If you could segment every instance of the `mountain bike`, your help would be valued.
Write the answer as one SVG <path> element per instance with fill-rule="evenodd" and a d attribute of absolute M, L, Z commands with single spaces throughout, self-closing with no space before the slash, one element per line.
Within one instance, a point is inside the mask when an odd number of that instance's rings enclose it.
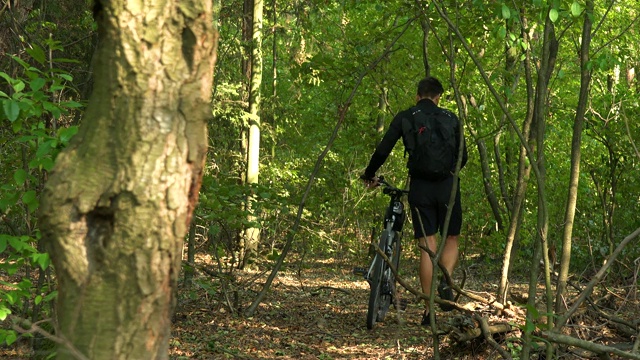
<path fill-rule="evenodd" d="M 353 273 L 363 275 L 370 285 L 370 291 L 366 323 L 368 329 L 373 329 L 376 323 L 383 321 L 392 303 L 397 309 L 400 305 L 396 295 L 396 280 L 391 268 L 377 250 L 368 268 L 355 268 Z M 384 229 L 378 241 L 378 247 L 398 272 L 401 249 L 401 243 L 402 229 L 406 216 L 402 197 L 409 191 L 396 188 L 387 182 L 380 176 L 377 182 L 383 186 L 383 193 L 390 197 L 390 201 L 385 211 L 384 220 Z"/>

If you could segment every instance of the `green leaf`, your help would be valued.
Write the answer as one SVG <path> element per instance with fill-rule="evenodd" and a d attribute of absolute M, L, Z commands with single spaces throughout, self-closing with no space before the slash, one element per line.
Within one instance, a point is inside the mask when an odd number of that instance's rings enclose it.
<path fill-rule="evenodd" d="M 34 303 L 37 305 L 39 305 L 41 302 L 43 298 L 41 295 L 37 295 L 34 300 Z"/>
<path fill-rule="evenodd" d="M 43 102 L 43 107 L 52 114 L 55 118 L 59 118 L 61 111 L 60 107 L 56 104 L 55 103 L 45 102 L 44 104 Z"/>
<path fill-rule="evenodd" d="M 48 254 L 46 253 L 36 253 L 32 255 L 32 260 L 39 265 L 42 270 L 45 270 L 50 264 L 50 259 Z"/>
<path fill-rule="evenodd" d="M 5 213 L 9 207 L 15 206 L 15 205 L 19 199 L 19 194 L 14 192 L 5 192 L 1 198 L 0 196 L 0 210 L 4 211 Z"/>
<path fill-rule="evenodd" d="M 36 199 L 36 193 L 34 190 L 30 190 L 26 192 L 25 192 L 23 196 L 22 197 L 22 201 L 26 204 L 28 204 L 32 202 Z"/>
<path fill-rule="evenodd" d="M 15 331 L 9 330 L 5 338 L 5 341 L 7 345 L 11 345 L 13 343 L 17 340 L 17 334 Z"/>
<path fill-rule="evenodd" d="M 41 160 L 41 168 L 47 171 L 51 171 L 53 168 L 55 164 L 54 161 L 50 158 L 45 158 Z"/>
<path fill-rule="evenodd" d="M 524 331 L 527 333 L 532 333 L 535 329 L 535 325 L 533 321 L 527 321 L 525 325 Z"/>
<path fill-rule="evenodd" d="M 6 73 L 2 71 L 0 71 L 0 77 L 4 78 L 10 85 L 13 81 L 13 78 L 12 78 Z"/>
<path fill-rule="evenodd" d="M 29 83 L 30 88 L 34 91 L 38 91 L 39 90 L 44 86 L 46 82 L 45 79 L 38 77 L 34 79 Z"/>
<path fill-rule="evenodd" d="M 39 202 L 36 195 L 36 192 L 32 190 L 25 192 L 23 196 L 22 197 L 22 202 L 27 205 L 28 209 L 32 212 L 36 210 L 39 205 Z"/>
<path fill-rule="evenodd" d="M 69 142 L 69 141 L 78 131 L 78 127 L 76 126 L 71 126 L 67 128 L 63 128 L 59 130 L 58 135 L 61 143 L 65 144 Z"/>
<path fill-rule="evenodd" d="M 14 90 L 16 93 L 20 93 L 24 90 L 26 86 L 24 82 L 20 80 L 14 82 L 13 86 Z"/>
<path fill-rule="evenodd" d="M 56 291 L 52 291 L 52 292 L 45 296 L 44 301 L 47 302 L 52 300 L 57 297 L 58 292 Z"/>
<path fill-rule="evenodd" d="M 505 4 L 503 4 L 502 7 L 502 15 L 503 19 L 509 19 L 510 17 L 511 16 L 509 7 Z"/>
<path fill-rule="evenodd" d="M 271 198 L 271 193 L 267 192 L 264 192 L 260 193 L 260 196 L 265 199 L 267 199 Z"/>
<path fill-rule="evenodd" d="M 27 178 L 28 175 L 26 171 L 22 169 L 18 169 L 14 174 L 14 179 L 16 183 L 18 186 L 22 186 L 25 182 Z"/>
<path fill-rule="evenodd" d="M 53 145 L 52 140 L 46 140 L 41 143 L 36 152 L 36 157 L 38 158 L 42 158 L 52 153 L 52 146 Z"/>
<path fill-rule="evenodd" d="M 582 12 L 582 6 L 576 1 L 574 1 L 571 6 L 571 12 L 574 17 L 579 17 Z"/>
<path fill-rule="evenodd" d="M 67 74 L 60 74 L 59 77 L 69 82 L 72 82 L 73 81 L 73 77 L 71 75 Z"/>
<path fill-rule="evenodd" d="M 552 22 L 555 22 L 558 18 L 559 14 L 557 9 L 551 9 L 549 13 L 549 17 Z"/>
<path fill-rule="evenodd" d="M 20 110 L 18 102 L 12 99 L 5 99 L 3 102 L 3 109 L 6 116 L 9 120 L 10 122 L 14 122 L 18 117 L 20 113 Z"/>
<path fill-rule="evenodd" d="M 32 48 L 26 49 L 26 51 L 32 58 L 38 62 L 38 63 L 43 64 L 46 62 L 46 58 L 45 53 L 42 48 L 34 44 L 32 44 Z"/>
<path fill-rule="evenodd" d="M 507 32 L 505 27 L 504 26 L 500 26 L 499 31 L 498 29 L 498 34 L 501 39 L 502 39 L 506 38 Z"/>
<path fill-rule="evenodd" d="M 534 319 L 538 319 L 540 316 L 538 309 L 536 307 L 529 304 L 526 305 L 527 311 L 532 315 L 530 316 Z"/>
<path fill-rule="evenodd" d="M 20 132 L 18 131 L 22 130 L 22 121 L 14 121 L 12 124 L 12 129 L 14 132 L 15 133 Z"/>
<path fill-rule="evenodd" d="M 20 237 L 9 237 L 8 239 L 9 243 L 14 250 L 18 251 L 22 251 L 27 245 Z"/>
<path fill-rule="evenodd" d="M 8 315 L 11 314 L 11 310 L 4 306 L 0 306 L 0 321 L 1 321 L 5 320 Z"/>
<path fill-rule="evenodd" d="M 21 59 L 17 56 L 13 55 L 10 55 L 11 58 L 18 63 L 25 69 L 29 69 L 30 67 L 28 63 Z"/>

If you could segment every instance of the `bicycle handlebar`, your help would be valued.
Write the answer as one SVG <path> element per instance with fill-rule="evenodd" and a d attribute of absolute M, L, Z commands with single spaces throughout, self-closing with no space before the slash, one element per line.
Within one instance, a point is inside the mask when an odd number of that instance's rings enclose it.
<path fill-rule="evenodd" d="M 384 185 L 383 193 L 388 194 L 398 193 L 399 194 L 408 194 L 409 192 L 408 190 L 400 189 L 392 185 L 384 179 L 384 176 L 379 176 L 378 179 L 378 183 Z"/>
<path fill-rule="evenodd" d="M 410 192 L 407 190 L 405 190 L 397 188 L 388 182 L 386 181 L 382 175 L 376 178 L 375 177 L 371 178 L 368 178 L 363 175 L 360 176 L 360 179 L 370 182 L 376 182 L 376 186 L 384 185 L 383 193 L 388 194 L 396 193 L 401 194 L 407 194 Z"/>

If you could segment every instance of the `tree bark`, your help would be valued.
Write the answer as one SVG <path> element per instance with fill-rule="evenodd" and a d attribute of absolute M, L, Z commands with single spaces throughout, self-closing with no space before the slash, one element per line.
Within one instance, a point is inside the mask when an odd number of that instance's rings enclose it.
<path fill-rule="evenodd" d="M 472 126 L 469 126 L 468 128 L 478 149 L 483 180 L 484 190 L 486 197 L 492 211 L 494 219 L 497 225 L 498 230 L 503 230 L 503 223 L 498 200 L 492 184 L 491 183 L 491 172 L 489 164 L 489 157 L 485 141 L 479 137 L 479 136 Z"/>
<path fill-rule="evenodd" d="M 536 175 L 538 207 L 537 224 L 537 236 L 534 245 L 534 255 L 531 263 L 532 267 L 529 284 L 529 297 L 527 307 L 527 322 L 534 322 L 532 309 L 535 309 L 535 301 L 539 271 L 538 264 L 541 256 L 544 262 L 544 273 L 546 293 L 547 315 L 547 327 L 551 328 L 553 324 L 553 311 L 550 279 L 547 236 L 548 232 L 548 213 L 546 195 L 546 171 L 544 146 L 546 127 L 546 116 L 548 89 L 549 81 L 554 68 L 558 50 L 558 42 L 555 36 L 554 24 L 547 15 L 543 32 L 543 38 L 541 64 L 538 72 L 534 110 L 534 123 L 532 129 L 535 133 L 537 151 L 536 156 L 536 162 L 538 169 Z M 522 357 L 528 359 L 532 341 L 532 334 L 529 328 L 525 328 Z M 550 347 L 547 351 L 547 359 L 551 357 Z"/>
<path fill-rule="evenodd" d="M 260 146 L 261 134 L 261 120 L 260 116 L 261 96 L 260 88 L 262 81 L 262 46 L 263 0 L 254 0 L 253 15 L 253 30 L 252 43 L 250 97 L 249 98 L 249 117 L 247 170 L 246 173 L 247 184 L 258 184 L 259 180 Z M 260 238 L 260 229 L 256 226 L 249 226 L 244 233 L 244 254 L 242 254 L 242 265 L 243 269 L 247 265 L 247 261 L 256 256 Z M 255 200 L 253 196 L 249 196 L 246 202 L 246 206 L 248 213 L 248 220 L 250 224 L 257 220 L 252 204 Z"/>
<path fill-rule="evenodd" d="M 580 53 L 581 73 L 581 83 L 579 96 L 574 123 L 571 152 L 571 165 L 568 196 L 565 212 L 564 228 L 562 242 L 562 250 L 556 295 L 555 312 L 559 313 L 563 311 L 563 298 L 566 288 L 568 278 L 571 252 L 573 227 L 578 194 L 578 189 L 580 173 L 581 148 L 584 119 L 587 106 L 591 77 L 591 72 L 588 68 L 590 43 L 591 43 L 591 31 L 592 25 L 591 20 L 594 5 L 593 0 L 587 0 L 582 34 L 581 39 L 582 41 Z"/>
<path fill-rule="evenodd" d="M 79 132 L 68 147 L 59 156 L 42 196 L 41 215 L 43 239 L 48 246 L 56 271 L 59 287 L 57 306 L 57 335 L 67 340 L 78 352 L 91 359 L 166 359 L 170 332 L 170 318 L 175 302 L 175 290 L 180 269 L 182 245 L 197 201 L 207 147 L 207 120 L 210 116 L 211 91 L 217 44 L 217 33 L 213 26 L 211 0 L 185 0 L 174 2 L 151 0 L 140 2 L 115 0 L 96 3 L 96 18 L 100 40 L 95 59 L 95 86 Z M 58 351 L 58 359 L 74 358 L 72 351 L 63 346 Z"/>
<path fill-rule="evenodd" d="M 613 354 L 621 358 L 636 359 L 640 359 L 640 354 L 635 354 L 621 350 L 613 346 L 609 346 L 596 343 L 553 332 L 548 331 L 546 332 L 542 332 L 541 337 L 549 341 L 549 342 L 562 344 L 574 347 L 578 347 L 600 355 L 609 354 Z"/>
<path fill-rule="evenodd" d="M 520 151 L 515 191 L 512 197 L 508 197 L 504 191 L 503 193 L 506 200 L 508 198 L 511 204 L 506 206 L 511 209 L 510 223 L 507 232 L 503 264 L 500 283 L 498 289 L 497 296 L 500 302 L 506 303 L 506 295 L 508 292 L 508 278 L 512 267 L 513 261 L 518 251 L 520 239 L 520 231 L 522 220 L 525 197 L 531 171 L 531 166 L 527 164 L 527 147 L 523 142 L 520 147 Z M 525 80 L 527 91 L 527 109 L 525 119 L 522 126 L 523 138 L 529 142 L 529 148 L 533 148 L 534 144 L 530 136 L 533 119 L 534 99 L 534 93 L 532 69 L 532 57 L 530 45 L 525 52 L 524 66 L 525 74 Z M 522 13 L 521 34 L 525 42 L 529 45 L 532 43 L 526 30 L 527 26 L 527 21 L 526 14 Z"/>

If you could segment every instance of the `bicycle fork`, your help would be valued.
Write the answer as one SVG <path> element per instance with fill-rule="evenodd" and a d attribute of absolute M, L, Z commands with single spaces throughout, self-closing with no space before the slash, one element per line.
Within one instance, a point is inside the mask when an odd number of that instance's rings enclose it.
<path fill-rule="evenodd" d="M 368 268 L 359 268 L 357 267 L 353 269 L 353 273 L 357 275 L 361 275 L 366 280 L 370 283 L 371 279 L 374 269 L 375 264 L 377 264 L 377 258 L 382 256 L 376 251 L 374 257 L 371 262 Z M 392 253 L 393 240 L 395 236 L 395 231 L 391 229 L 386 229 L 384 233 L 386 235 L 384 245 L 384 252 L 387 257 L 387 259 L 391 259 Z M 385 270 L 383 277 L 385 280 L 384 289 L 384 294 L 388 294 L 390 290 L 388 284 L 387 280 L 391 277 L 392 273 L 391 268 L 387 266 L 384 266 Z M 384 263 L 383 259 L 380 260 Z"/>

